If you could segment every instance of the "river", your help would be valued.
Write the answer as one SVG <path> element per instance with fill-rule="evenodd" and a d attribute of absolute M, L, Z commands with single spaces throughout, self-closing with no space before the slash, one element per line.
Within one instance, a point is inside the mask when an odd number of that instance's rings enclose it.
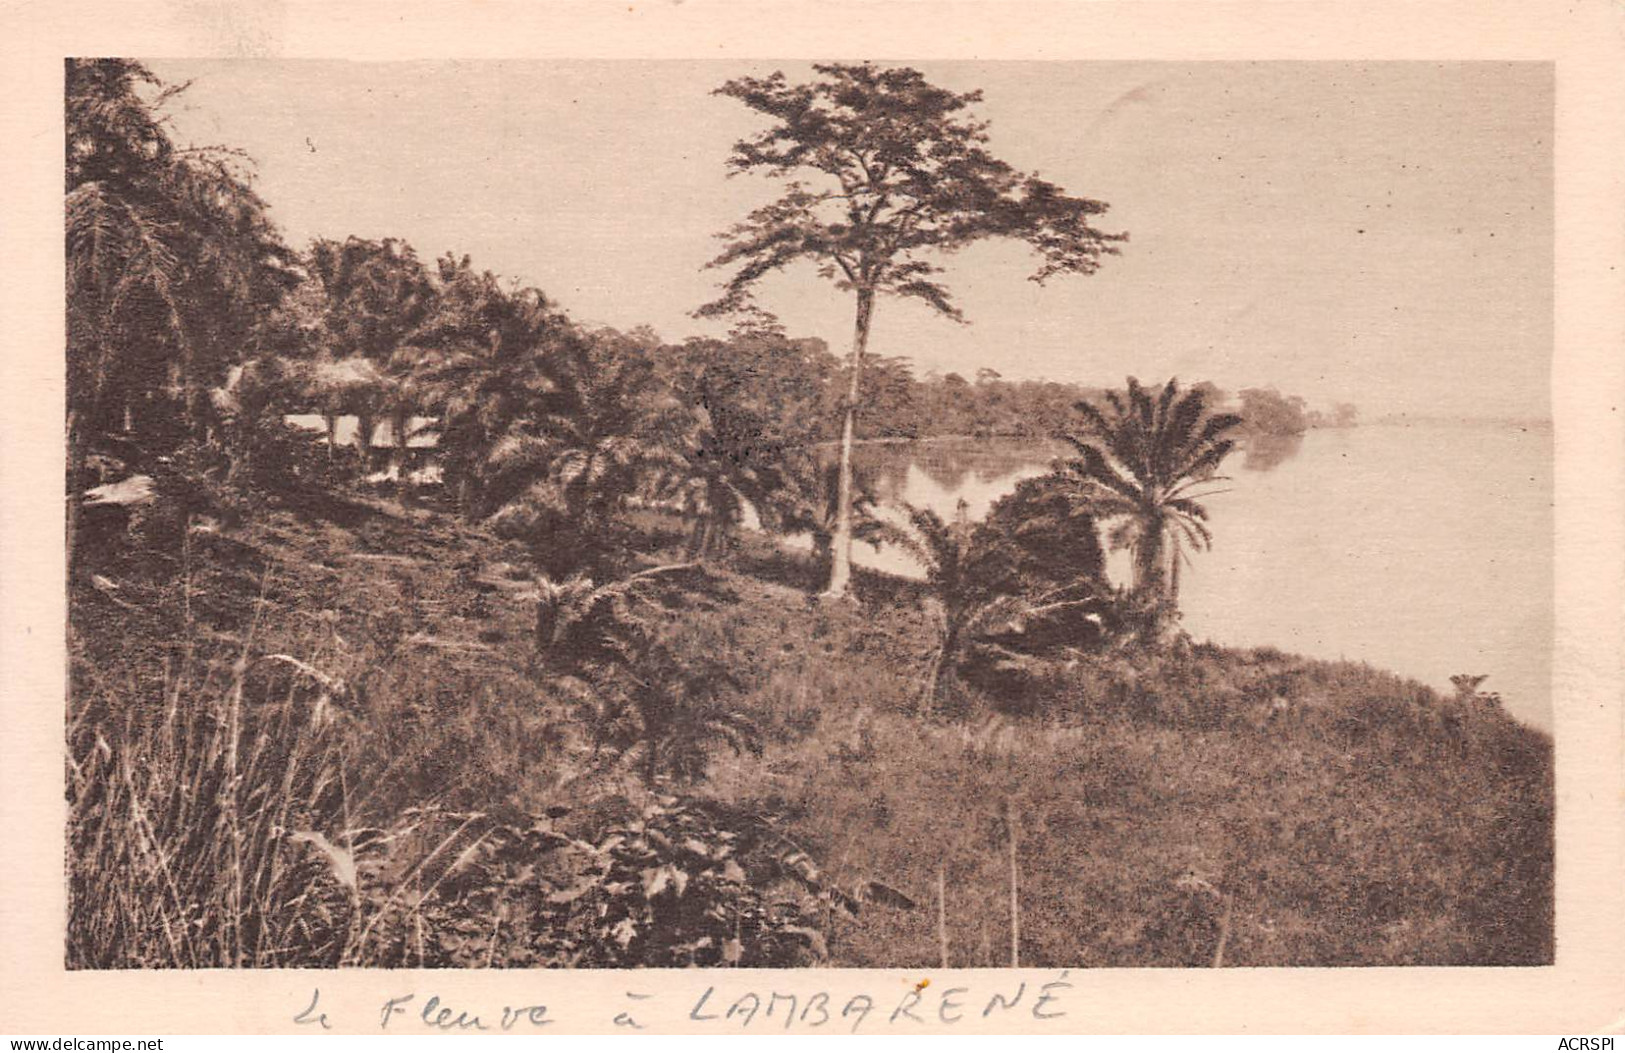
<path fill-rule="evenodd" d="M 1390 425 L 1312 431 L 1300 439 L 1242 451 L 1226 464 L 1227 491 L 1207 500 L 1215 542 L 1211 551 L 1195 553 L 1180 582 L 1183 624 L 1193 637 L 1235 646 L 1270 646 L 1315 657 L 1364 661 L 1448 691 L 1452 673 L 1486 674 L 1482 690 L 1500 692 L 1510 713 L 1529 724 L 1551 728 L 1550 685 L 1553 622 L 1552 434 L 1549 427 L 1465 423 Z M 869 444 L 859 449 L 860 463 L 871 468 L 883 509 L 906 502 L 952 516 L 961 499 L 976 518 L 1024 478 L 1044 473 L 1062 446 L 1041 440 L 944 440 L 904 444 Z M 919 569 L 905 552 L 858 544 L 853 559 L 860 565 L 918 577 Z M 1127 555 L 1119 552 L 1108 561 L 1113 580 L 1127 580 Z"/>

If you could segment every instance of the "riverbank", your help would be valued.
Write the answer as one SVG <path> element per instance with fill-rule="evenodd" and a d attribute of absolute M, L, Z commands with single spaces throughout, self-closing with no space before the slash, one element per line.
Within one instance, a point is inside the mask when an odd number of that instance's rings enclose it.
<path fill-rule="evenodd" d="M 1207 506 L 1215 542 L 1210 552 L 1193 553 L 1181 579 L 1182 624 L 1193 637 L 1233 647 L 1272 646 L 1326 660 L 1359 659 L 1449 692 L 1452 675 L 1488 675 L 1486 690 L 1500 692 L 1513 716 L 1543 731 L 1551 729 L 1551 660 L 1553 642 L 1552 433 L 1503 429 L 1362 426 L 1312 431 L 1277 460 L 1242 457 Z M 873 472 L 882 505 L 895 509 L 904 502 L 953 518 L 962 499 L 975 519 L 1024 478 L 1046 472 L 1058 450 L 1048 442 L 997 441 L 875 448 L 859 459 Z M 872 568 L 907 573 L 917 570 L 908 553 L 859 545 L 854 559 Z M 1114 581 L 1127 582 L 1127 554 L 1114 552 L 1107 567 Z"/>
<path fill-rule="evenodd" d="M 1480 699 L 1443 697 L 1422 685 L 1354 663 L 1312 661 L 1268 649 L 1185 648 L 1156 658 L 1093 660 L 1036 682 L 1013 705 L 967 693 L 951 717 L 922 717 L 917 704 L 932 637 L 917 585 L 862 572 L 856 605 L 817 604 L 807 564 L 754 538 L 683 590 L 659 621 L 661 639 L 680 664 L 706 662 L 730 675 L 714 709 L 750 735 L 710 741 L 693 777 L 647 789 L 610 739 L 582 735 L 597 701 L 537 668 L 532 652 L 536 590 L 523 552 L 433 511 L 349 497 L 200 535 L 178 584 L 143 584 L 139 561 L 106 569 L 74 595 L 73 846 L 69 961 L 79 965 L 219 964 L 231 940 L 183 921 L 226 916 L 239 934 L 276 929 L 286 938 L 234 963 L 370 965 L 569 963 L 577 871 L 552 836 L 590 845 L 688 806 L 759 846 L 730 884 L 704 885 L 698 863 L 676 863 L 692 891 L 632 886 L 645 925 L 677 924 L 687 895 L 794 900 L 809 959 L 846 967 L 938 966 L 945 938 L 953 967 L 1010 963 L 1010 874 L 1015 873 L 1021 964 L 1033 966 L 1212 965 L 1223 941 L 1223 965 L 1533 964 L 1551 961 L 1551 742 Z M 156 836 L 224 838 L 249 806 L 190 756 L 213 718 L 236 693 L 250 711 L 301 715 L 258 724 L 257 756 L 293 758 L 263 790 L 292 796 L 241 836 L 279 896 L 230 901 L 230 881 L 195 885 L 200 902 L 169 909 L 159 870 L 87 855 L 112 842 L 136 852 L 137 803 L 162 818 L 160 791 L 186 798 L 190 821 Z M 433 814 L 453 860 L 409 916 L 386 894 L 411 853 L 372 856 L 345 831 L 364 827 L 408 845 Z M 456 839 L 473 818 L 528 833 L 489 861 Z M 329 748 L 347 789 L 340 811 L 328 783 L 298 786 Z M 681 533 L 644 522 L 647 563 L 671 562 Z M 350 910 L 376 925 L 359 946 L 333 935 Z M 139 792 L 119 788 L 124 757 L 146 766 Z M 689 960 L 708 960 L 697 936 Z"/>

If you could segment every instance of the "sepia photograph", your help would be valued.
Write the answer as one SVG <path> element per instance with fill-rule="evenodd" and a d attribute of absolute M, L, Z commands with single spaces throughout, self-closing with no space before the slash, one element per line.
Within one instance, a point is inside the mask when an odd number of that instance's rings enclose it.
<path fill-rule="evenodd" d="M 1515 61 L 346 60 L 68 57 L 64 70 L 67 641 L 65 963 L 67 969 L 1166 968 L 1549 965 L 1554 961 L 1553 64 Z"/>

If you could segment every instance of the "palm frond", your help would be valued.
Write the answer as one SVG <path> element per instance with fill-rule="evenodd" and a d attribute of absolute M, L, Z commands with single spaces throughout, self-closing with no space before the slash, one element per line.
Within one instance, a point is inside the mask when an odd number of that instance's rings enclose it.
<path fill-rule="evenodd" d="M 1069 469 L 1080 479 L 1096 484 L 1110 493 L 1136 505 L 1142 498 L 1141 488 L 1114 467 L 1102 451 L 1091 444 L 1067 437 L 1081 455 L 1080 459 L 1068 463 Z"/>

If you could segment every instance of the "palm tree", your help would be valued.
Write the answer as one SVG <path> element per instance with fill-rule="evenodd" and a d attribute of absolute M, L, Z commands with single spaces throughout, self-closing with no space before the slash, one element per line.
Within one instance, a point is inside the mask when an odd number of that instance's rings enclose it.
<path fill-rule="evenodd" d="M 351 236 L 343 242 L 316 238 L 305 256 L 307 271 L 322 291 L 322 323 L 329 352 L 336 358 L 357 355 L 382 365 L 420 328 L 437 307 L 437 291 L 428 271 L 409 244 L 391 237 L 375 242 Z"/>
<path fill-rule="evenodd" d="M 160 82 L 143 64 L 121 60 L 69 60 L 66 69 L 66 225 L 67 389 L 70 453 L 84 453 L 83 437 L 104 429 L 111 430 L 130 416 L 128 380 L 165 371 L 129 360 L 139 354 L 183 347 L 187 334 L 179 288 L 182 267 L 162 188 L 163 174 L 174 162 L 174 148 L 153 106 L 138 94 L 138 85 L 157 86 Z"/>
<path fill-rule="evenodd" d="M 389 370 L 421 412 L 438 416 L 443 467 L 465 515 L 490 521 L 502 533 L 525 540 L 548 571 L 562 575 L 582 568 L 610 550 L 618 511 L 679 465 L 685 407 L 661 381 L 650 353 L 636 340 L 611 331 L 585 332 L 536 289 L 504 290 L 490 272 L 475 272 L 468 259 L 446 256 L 439 261 L 440 290 L 434 311 L 395 353 Z"/>
<path fill-rule="evenodd" d="M 937 608 L 939 639 L 922 681 L 922 702 L 935 709 L 942 703 L 965 641 L 987 627 L 1016 618 L 1028 606 L 1023 600 L 995 591 L 977 571 L 973 526 L 968 517 L 968 505 L 961 499 L 953 522 L 946 521 L 933 510 L 907 506 L 908 529 L 888 530 L 888 540 L 910 553 L 926 572 L 926 584 Z"/>
<path fill-rule="evenodd" d="M 447 482 L 456 488 L 459 510 L 472 517 L 484 517 L 501 504 L 486 494 L 492 451 L 504 436 L 563 412 L 560 376 L 562 360 L 581 353 L 579 333 L 540 290 L 529 288 L 508 292 L 491 272 L 475 272 L 468 257 L 457 259 L 449 255 L 438 261 L 440 291 L 433 311 L 393 354 L 388 370 L 400 385 L 402 402 L 409 400 L 418 411 L 439 417 L 440 450 Z"/>
<path fill-rule="evenodd" d="M 657 497 L 669 503 L 676 503 L 693 526 L 687 551 L 690 559 L 706 559 L 743 523 L 747 510 L 753 511 L 762 529 L 777 531 L 788 529 L 797 519 L 808 456 L 769 434 L 769 423 L 762 414 L 715 396 L 702 375 L 698 404 L 692 407 L 692 427 L 684 442 L 680 466 L 656 487 Z"/>
<path fill-rule="evenodd" d="M 623 528 L 619 514 L 637 498 L 654 496 L 661 481 L 684 468 L 681 446 L 688 413 L 673 393 L 661 384 L 648 356 L 624 343 L 616 333 L 591 333 L 573 353 L 554 356 L 549 365 L 550 391 L 512 421 L 487 449 L 481 469 L 491 523 L 501 532 L 528 540 L 543 565 L 562 571 L 608 559 Z"/>
<path fill-rule="evenodd" d="M 956 519 L 950 524 L 931 509 L 908 507 L 907 514 L 910 531 L 899 530 L 891 540 L 909 553 L 925 568 L 927 585 L 938 607 L 939 640 L 922 681 L 923 700 L 933 706 L 942 697 L 947 681 L 946 672 L 952 669 L 964 634 L 990 600 L 967 571 L 971 535 L 966 502 L 958 502 Z"/>
<path fill-rule="evenodd" d="M 566 362 L 560 411 L 537 423 L 535 433 L 553 452 L 544 473 L 521 470 L 521 476 L 533 479 L 531 493 L 555 501 L 570 514 L 586 521 L 602 521 L 648 485 L 659 471 L 680 466 L 676 444 L 684 430 L 682 406 L 670 392 L 662 389 L 646 362 L 609 349 Z M 500 477 L 508 468 L 496 450 L 492 457 L 493 474 Z"/>
<path fill-rule="evenodd" d="M 71 487 L 82 486 L 79 475 L 92 434 L 134 424 L 135 404 L 147 393 L 129 383 L 129 377 L 163 373 L 162 363 L 149 372 L 137 358 L 149 358 L 162 349 L 185 346 L 188 334 L 177 289 L 181 265 L 160 221 L 104 184 L 86 183 L 69 192 L 66 203 L 67 241 L 67 400 Z"/>
<path fill-rule="evenodd" d="M 1138 597 L 1174 608 L 1177 603 L 1180 561 L 1189 561 L 1185 549 L 1208 549 L 1212 541 L 1203 500 L 1220 491 L 1197 492 L 1201 487 L 1221 480 L 1214 473 L 1236 445 L 1225 434 L 1242 422 L 1233 413 L 1210 414 L 1205 390 L 1198 388 L 1181 393 L 1176 380 L 1171 380 L 1156 394 L 1129 377 L 1126 392 L 1107 392 L 1105 409 L 1084 401 L 1075 404 L 1083 424 L 1083 436 L 1062 436 L 1081 454 L 1063 467 L 1099 517 L 1119 520 L 1111 535 L 1114 546 L 1131 548 L 1134 558 L 1133 590 Z"/>
<path fill-rule="evenodd" d="M 165 87 L 140 63 L 114 59 L 67 61 L 66 266 L 70 564 L 88 448 L 122 431 L 122 449 L 147 459 L 161 455 L 187 439 L 208 440 L 214 427 L 212 390 L 227 382 L 231 368 L 256 351 L 267 319 L 297 278 L 287 249 L 250 184 L 243 155 L 218 149 L 182 150 L 171 144 L 158 110 L 178 89 Z M 142 84 L 156 90 L 150 101 L 139 94 Z"/>
<path fill-rule="evenodd" d="M 1054 566 L 1035 576 L 1026 565 L 1034 553 L 1021 550 L 1029 539 L 1011 534 L 1008 523 L 971 524 L 966 503 L 959 501 L 954 521 L 946 521 L 932 510 L 907 506 L 908 529 L 886 528 L 887 541 L 908 551 L 926 572 L 926 584 L 937 611 L 938 642 L 922 679 L 922 701 L 940 710 L 963 663 L 997 656 L 1000 662 L 1080 654 L 1097 645 L 1105 628 L 1101 615 L 1107 605 L 1103 583 L 1094 573 L 1090 552 L 1098 553 L 1098 545 L 1080 554 L 1051 556 Z"/>
<path fill-rule="evenodd" d="M 618 693 L 635 715 L 636 745 L 642 748 L 643 778 L 651 786 L 664 774 L 686 783 L 703 778 L 709 765 L 712 743 L 720 741 L 737 753 L 762 754 L 764 742 L 759 726 L 745 713 L 729 708 L 725 700 L 742 686 L 735 672 L 722 659 L 704 654 L 680 656 L 666 644 L 656 643 L 642 651 L 635 666 L 619 677 Z"/>
<path fill-rule="evenodd" d="M 761 734 L 750 718 L 726 708 L 719 698 L 739 685 L 735 676 L 719 659 L 702 656 L 682 658 L 655 638 L 655 620 L 651 615 L 657 589 L 692 580 L 700 565 L 692 562 L 655 567 L 601 585 L 580 575 L 561 582 L 543 576 L 539 579 L 535 641 L 540 669 L 578 697 L 583 720 L 591 728 L 596 749 L 607 746 L 623 757 L 641 748 L 643 776 L 650 784 L 667 772 L 686 781 L 704 774 L 711 742 L 719 739 L 737 751 L 761 752 Z"/>
<path fill-rule="evenodd" d="M 641 609 L 651 601 L 650 589 L 698 570 L 698 564 L 692 562 L 654 567 L 602 584 L 580 574 L 559 582 L 545 575 L 539 576 L 535 638 L 536 654 L 544 669 L 556 675 L 583 677 L 630 663 L 637 648 L 634 642 L 649 631 L 651 623 Z"/>

